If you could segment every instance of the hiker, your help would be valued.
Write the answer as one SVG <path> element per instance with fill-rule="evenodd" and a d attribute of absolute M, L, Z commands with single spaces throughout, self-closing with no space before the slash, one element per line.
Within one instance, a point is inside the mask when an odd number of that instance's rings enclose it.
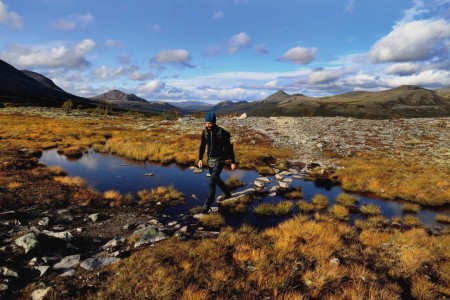
<path fill-rule="evenodd" d="M 230 141 L 230 134 L 222 128 L 216 125 L 216 117 L 215 113 L 210 112 L 205 115 L 205 123 L 206 127 L 202 133 L 199 154 L 198 168 L 202 168 L 203 164 L 202 160 L 205 151 L 206 145 L 208 146 L 207 159 L 207 163 L 209 168 L 210 178 L 209 189 L 206 200 L 203 205 L 202 213 L 208 213 L 212 203 L 213 203 L 216 192 L 216 184 L 222 191 L 222 195 L 218 197 L 218 201 L 221 201 L 231 197 L 231 193 L 220 177 L 222 170 L 227 159 L 231 160 L 231 169 L 235 170 L 237 167 L 235 160 L 233 146 Z"/>

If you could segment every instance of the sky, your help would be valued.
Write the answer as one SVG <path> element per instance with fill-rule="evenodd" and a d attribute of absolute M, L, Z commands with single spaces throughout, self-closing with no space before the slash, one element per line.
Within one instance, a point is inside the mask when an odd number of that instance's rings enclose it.
<path fill-rule="evenodd" d="M 103 1 L 81 0 L 0 0 L 0 58 L 20 70 L 28 69 L 45 75 L 66 91 L 84 97 L 92 97 L 114 89 L 137 95 L 149 101 L 199 101 L 213 103 L 220 101 L 251 101 L 263 99 L 280 90 L 290 94 L 299 93 L 313 97 L 326 96 L 361 90 L 378 91 L 404 85 L 417 85 L 431 89 L 450 87 L 450 0 L 146 0 L 115 0 Z"/>

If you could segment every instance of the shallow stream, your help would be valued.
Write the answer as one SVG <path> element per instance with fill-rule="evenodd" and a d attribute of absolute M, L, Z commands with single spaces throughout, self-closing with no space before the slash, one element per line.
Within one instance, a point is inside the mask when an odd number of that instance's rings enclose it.
<path fill-rule="evenodd" d="M 91 150 L 78 160 L 68 159 L 63 155 L 59 155 L 55 149 L 45 151 L 39 161 L 49 166 L 59 165 L 71 176 L 79 176 L 86 180 L 87 184 L 100 192 L 111 190 L 119 191 L 123 195 L 130 193 L 137 199 L 137 191 L 172 185 L 186 196 L 186 204 L 168 207 L 161 213 L 175 217 L 181 214 L 188 214 L 191 208 L 202 205 L 207 193 L 209 179 L 206 171 L 195 175 L 190 168 L 182 168 L 174 164 L 166 166 L 158 164 L 140 162 L 109 154 L 97 153 Z M 279 196 L 267 196 L 254 201 L 246 214 L 233 214 L 229 213 L 224 215 L 227 224 L 235 228 L 245 223 L 261 229 L 273 226 L 290 217 L 262 217 L 253 213 L 253 208 L 261 203 L 277 202 L 283 199 Z M 310 201 L 315 194 L 322 194 L 327 196 L 331 205 L 335 203 L 335 197 L 344 191 L 339 187 L 317 181 L 308 181 L 287 176 L 293 179 L 291 187 L 301 187 L 305 201 Z M 377 205 L 382 211 L 382 215 L 387 218 L 400 217 L 404 215 L 401 209 L 402 203 L 394 201 L 389 201 L 360 195 L 356 195 L 360 200 L 358 205 L 369 204 Z M 234 171 L 224 170 L 221 177 L 225 181 L 233 174 L 248 185 L 232 192 L 234 193 L 252 188 L 254 180 L 260 176 L 257 172 L 238 169 Z M 437 213 L 450 215 L 450 209 L 424 208 L 417 214 L 423 224 L 432 229 L 441 225 L 434 220 Z M 271 180 L 266 189 L 279 184 L 273 176 L 268 176 Z M 358 214 L 351 214 L 351 221 L 364 217 Z M 295 205 L 292 214 L 299 214 L 298 209 Z M 221 192 L 218 187 L 216 198 Z M 153 176 L 144 176 L 149 173 L 153 173 Z"/>

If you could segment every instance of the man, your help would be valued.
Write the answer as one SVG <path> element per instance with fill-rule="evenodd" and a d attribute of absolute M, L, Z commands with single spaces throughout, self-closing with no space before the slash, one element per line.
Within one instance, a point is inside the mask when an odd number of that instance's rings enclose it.
<path fill-rule="evenodd" d="M 231 169 L 235 170 L 237 167 L 235 159 L 233 147 L 230 141 L 230 134 L 222 128 L 216 125 L 216 115 L 210 112 L 205 115 L 205 123 L 206 127 L 202 134 L 199 155 L 198 167 L 202 169 L 203 165 L 202 161 L 206 146 L 208 146 L 207 158 L 207 162 L 209 169 L 210 176 L 209 191 L 207 195 L 207 198 L 203 205 L 202 213 L 208 213 L 212 203 L 213 203 L 216 192 L 216 184 L 222 190 L 223 194 L 218 199 L 218 201 L 224 200 L 231 197 L 231 194 L 228 188 L 220 177 L 220 175 L 223 169 L 226 159 L 231 159 Z"/>

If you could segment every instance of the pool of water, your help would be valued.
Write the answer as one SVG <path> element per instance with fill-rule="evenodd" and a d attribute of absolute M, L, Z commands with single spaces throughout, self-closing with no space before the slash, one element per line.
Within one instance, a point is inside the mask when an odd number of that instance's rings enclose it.
<path fill-rule="evenodd" d="M 130 193 L 137 198 L 137 191 L 164 186 L 172 185 L 186 196 L 186 204 L 168 207 L 162 213 L 170 215 L 188 214 L 191 208 L 202 205 L 207 193 L 209 180 L 207 176 L 207 171 L 195 175 L 190 168 L 182 168 L 174 164 L 165 166 L 158 164 L 140 162 L 109 154 L 97 153 L 91 150 L 84 154 L 82 158 L 76 160 L 70 159 L 63 155 L 59 155 L 55 149 L 45 151 L 39 161 L 49 166 L 59 165 L 71 176 L 79 176 L 85 179 L 88 185 L 101 192 L 114 189 L 124 195 Z M 279 196 L 266 196 L 253 202 L 248 212 L 244 214 L 224 214 L 228 226 L 237 227 L 245 223 L 261 229 L 275 225 L 290 217 L 261 217 L 252 212 L 254 207 L 261 203 L 277 202 L 283 199 Z M 293 178 L 292 187 L 298 187 L 302 189 L 305 200 L 310 201 L 315 194 L 322 194 L 327 196 L 331 205 L 335 202 L 336 196 L 343 192 L 340 187 L 317 181 L 309 181 Z M 404 215 L 401 209 L 402 203 L 358 195 L 359 205 L 366 204 L 375 204 L 382 210 L 382 215 L 387 218 L 400 217 Z M 234 193 L 253 187 L 253 181 L 260 176 L 257 172 L 238 169 L 234 171 L 224 170 L 221 177 L 224 181 L 233 174 L 248 185 L 234 191 Z M 423 224 L 431 228 L 443 225 L 434 221 L 437 213 L 450 215 L 450 209 L 424 208 L 417 214 Z M 269 176 L 272 182 L 266 185 L 266 189 L 279 184 L 273 177 Z M 357 214 L 351 216 L 351 220 L 363 217 Z M 295 205 L 293 214 L 299 213 Z M 153 173 L 153 176 L 144 176 L 148 173 Z M 220 195 L 220 189 L 217 189 L 217 196 Z"/>

